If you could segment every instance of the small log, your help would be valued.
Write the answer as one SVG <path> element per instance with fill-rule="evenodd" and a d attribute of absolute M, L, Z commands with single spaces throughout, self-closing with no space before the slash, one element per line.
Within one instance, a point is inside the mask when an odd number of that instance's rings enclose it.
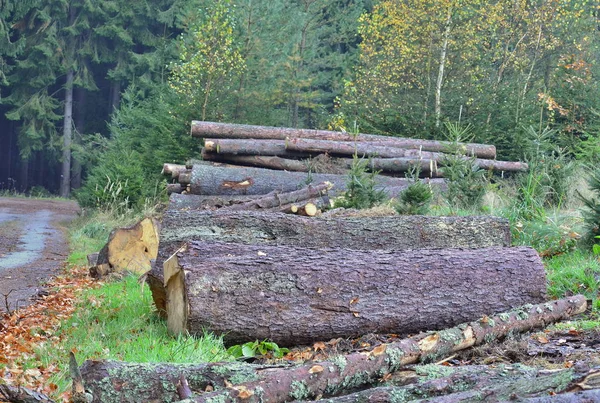
<path fill-rule="evenodd" d="M 164 283 L 166 288 L 168 328 L 173 333 L 201 334 L 205 329 L 221 334 L 228 343 L 236 344 L 256 340 L 269 339 L 283 346 L 306 344 L 339 337 L 353 337 L 368 333 L 413 333 L 427 329 L 439 329 L 477 318 L 487 312 L 497 312 L 525 304 L 542 302 L 546 292 L 546 280 L 544 267 L 537 253 L 531 248 L 440 249 L 435 250 L 377 251 L 359 251 L 348 249 L 312 249 L 300 247 L 235 244 L 193 241 L 164 263 Z"/>
<path fill-rule="evenodd" d="M 157 258 L 159 237 L 159 226 L 156 220 L 150 218 L 146 218 L 130 227 L 117 229 L 112 231 L 106 244 L 99 253 L 97 261 L 97 267 L 107 267 L 107 272 L 118 272 L 126 270 L 141 274 L 145 273 L 151 269 L 151 261 Z M 106 272 L 97 270 L 90 273 L 94 278 L 108 273 Z"/>
<path fill-rule="evenodd" d="M 271 209 L 271 211 L 284 213 L 289 214 L 299 214 L 300 210 L 305 210 L 305 206 L 308 204 L 312 204 L 316 207 L 317 211 L 315 215 L 321 211 L 329 209 L 332 207 L 330 199 L 326 196 L 315 199 L 311 199 L 297 203 L 292 203 L 284 205 Z M 311 209 L 309 206 L 309 210 Z"/>
<path fill-rule="evenodd" d="M 287 150 L 312 154 L 319 153 L 326 153 L 334 155 L 342 155 L 351 156 L 356 154 L 360 157 L 374 157 L 375 161 L 371 161 L 372 168 L 388 172 L 405 172 L 410 168 L 410 164 L 417 164 L 417 161 L 422 160 L 421 169 L 425 172 L 433 171 L 429 168 L 433 162 L 438 163 L 442 162 L 449 155 L 442 153 L 400 148 L 393 145 L 375 145 L 370 142 L 346 142 L 296 138 L 287 140 L 286 146 Z M 528 165 L 522 162 L 500 161 L 477 158 L 472 163 L 482 169 L 500 171 L 509 171 L 520 172 L 527 171 Z"/>
<path fill-rule="evenodd" d="M 523 403 L 595 403 L 600 402 L 600 388 L 589 390 L 585 390 L 576 392 L 564 393 L 539 397 L 535 397 L 522 400 Z"/>
<path fill-rule="evenodd" d="M 97 252 L 90 254 L 87 255 L 88 269 L 97 265 L 98 257 L 99 253 Z"/>
<path fill-rule="evenodd" d="M 366 134 L 350 134 L 331 131 L 306 129 L 286 128 L 259 126 L 197 121 L 192 121 L 191 128 L 191 136 L 202 138 L 225 139 L 260 139 L 283 140 L 290 138 L 300 138 L 326 140 L 369 142 L 383 142 L 387 144 L 405 148 L 418 149 L 425 151 L 444 152 L 455 144 L 450 142 L 404 138 Z M 485 158 L 492 159 L 496 157 L 496 148 L 492 145 L 469 143 L 460 143 L 465 154 Z"/>
<path fill-rule="evenodd" d="M 410 383 L 405 386 L 397 386 L 377 387 L 346 395 L 316 401 L 320 403 L 352 403 L 357 402 L 386 403 L 395 401 L 401 395 L 404 402 L 413 401 L 433 403 L 450 403 L 488 401 L 549 402 L 567 401 L 570 394 L 550 395 L 563 392 L 568 386 L 569 381 L 576 382 L 597 371 L 590 371 L 582 376 L 571 369 L 555 370 L 547 370 L 528 367 L 521 365 L 500 365 L 496 367 L 474 366 L 445 367 L 434 365 L 417 366 L 413 371 L 401 371 Z M 547 395 L 542 397 L 530 398 L 538 395 Z"/>
<path fill-rule="evenodd" d="M 186 166 L 184 165 L 168 163 L 164 163 L 163 166 L 161 173 L 162 175 L 169 176 L 174 174 L 179 171 L 182 171 L 186 169 Z"/>
<path fill-rule="evenodd" d="M 245 210 L 268 209 L 284 205 L 303 201 L 324 195 L 331 189 L 333 185 L 327 182 L 324 182 L 313 186 L 311 185 L 295 191 L 282 193 L 275 193 L 244 203 L 231 206 L 223 209 L 227 211 L 240 211 Z"/>
<path fill-rule="evenodd" d="M 243 166 L 249 166 L 265 168 L 277 170 L 281 170 L 299 172 L 306 172 L 310 171 L 310 163 L 306 161 L 282 158 L 275 156 L 236 155 L 226 154 L 219 154 L 203 152 L 202 156 L 205 160 L 212 161 L 227 162 Z"/>
<path fill-rule="evenodd" d="M 181 194 L 185 189 L 185 187 L 178 183 L 174 184 L 167 184 L 167 194 L 171 195 L 174 194 Z"/>
<path fill-rule="evenodd" d="M 395 342 L 378 346 L 367 352 L 361 352 L 335 357 L 327 361 L 312 363 L 286 369 L 275 369 L 261 374 L 261 379 L 231 386 L 223 390 L 198 395 L 185 401 L 189 403 L 227 402 L 254 403 L 277 403 L 337 395 L 375 383 L 380 379 L 406 365 L 418 362 L 427 362 L 476 345 L 504 338 L 508 335 L 543 327 L 551 323 L 569 318 L 585 311 L 587 305 L 585 296 L 581 295 L 537 305 L 523 307 L 440 331 L 422 334 Z M 566 377 L 565 386 L 571 378 Z"/>
<path fill-rule="evenodd" d="M 221 196 L 199 195 L 186 194 L 184 195 L 175 193 L 170 195 L 167 210 L 214 210 L 226 207 L 249 202 L 263 196 L 259 195 L 251 196 Z"/>
<path fill-rule="evenodd" d="M 397 216 L 381 217 L 340 217 L 308 219 L 300 216 L 259 212 L 204 212 L 185 209 L 178 210 L 170 209 L 164 213 L 160 234 L 160 246 L 156 263 L 147 278 L 157 310 L 164 316 L 166 295 L 163 283 L 163 262 L 185 243 L 194 240 L 236 242 L 251 244 L 300 245 L 307 247 L 344 247 L 360 250 L 374 250 L 390 248 L 397 250 L 431 248 L 479 248 L 497 246 L 511 246 L 510 226 L 506 219 L 486 216 L 474 217 Z"/>
<path fill-rule="evenodd" d="M 342 193 L 346 188 L 348 180 L 348 175 L 324 174 L 310 174 L 298 172 L 279 171 L 259 168 L 243 167 L 235 168 L 194 165 L 189 181 L 191 193 L 201 195 L 264 195 L 273 191 L 286 192 L 294 191 L 311 183 L 331 182 L 334 186 L 333 193 Z M 408 186 L 410 181 L 404 178 L 398 178 L 378 176 L 374 179 L 377 183 L 377 189 L 397 188 L 404 188 Z M 433 179 L 429 183 L 437 185 L 445 182 Z M 183 174 L 180 174 L 180 183 L 188 183 L 188 179 L 182 180 Z M 391 198 L 395 195 L 387 192 Z"/>
<path fill-rule="evenodd" d="M 319 211 L 319 210 L 316 204 L 309 202 L 302 206 L 298 209 L 297 213 L 304 216 L 312 217 L 316 216 Z"/>
<path fill-rule="evenodd" d="M 217 154 L 240 155 L 269 156 L 299 156 L 306 155 L 306 153 L 298 153 L 286 150 L 286 140 L 259 140 L 251 139 L 247 140 L 241 139 L 211 139 L 207 138 L 204 142 L 204 154 Z"/>

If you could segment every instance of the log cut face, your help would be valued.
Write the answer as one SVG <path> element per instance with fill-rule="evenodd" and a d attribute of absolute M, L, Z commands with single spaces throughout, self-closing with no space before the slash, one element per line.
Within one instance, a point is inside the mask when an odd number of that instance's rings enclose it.
<path fill-rule="evenodd" d="M 165 315 L 165 292 L 163 284 L 163 263 L 185 243 L 191 241 L 214 241 L 235 242 L 247 244 L 268 244 L 313 247 L 343 247 L 360 250 L 391 249 L 395 250 L 429 248 L 479 248 L 497 246 L 511 246 L 510 228 L 507 219 L 492 217 L 453 217 L 407 216 L 369 217 L 339 218 L 302 217 L 285 214 L 279 214 L 260 212 L 228 212 L 224 211 L 206 212 L 169 209 L 164 215 L 161 227 L 159 253 L 155 264 L 147 279 L 158 311 Z"/>
<path fill-rule="evenodd" d="M 224 335 L 227 343 L 241 343 L 258 339 L 270 339 L 283 346 L 306 344 L 338 337 L 351 337 L 373 332 L 404 334 L 447 327 L 475 319 L 489 312 L 499 312 L 525 304 L 543 302 L 546 294 L 546 279 L 543 265 L 536 251 L 528 247 L 510 248 L 454 249 L 390 251 L 386 250 L 360 251 L 340 248 L 324 249 L 278 246 L 233 244 L 210 242 L 193 242 L 176 255 L 177 261 L 164 266 L 168 304 L 186 306 L 180 314 L 168 316 L 169 329 L 176 333 L 187 331 L 196 335 L 208 330 Z M 176 275 L 178 280 L 169 282 Z"/>
<path fill-rule="evenodd" d="M 117 229 L 110 233 L 108 242 L 98 254 L 97 263 L 97 267 L 108 267 L 107 272 L 116 272 L 127 270 L 140 274 L 143 274 L 151 269 L 151 261 L 157 257 L 159 240 L 159 226 L 156 220 L 150 218 L 146 218 L 131 227 Z M 108 273 L 98 271 L 94 271 L 90 267 L 90 273 L 99 275 Z"/>

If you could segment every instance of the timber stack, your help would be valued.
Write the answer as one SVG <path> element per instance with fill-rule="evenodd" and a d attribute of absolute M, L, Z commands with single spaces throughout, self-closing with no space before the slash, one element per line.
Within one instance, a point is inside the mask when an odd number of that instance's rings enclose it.
<path fill-rule="evenodd" d="M 382 379 L 388 379 L 409 364 L 437 362 L 460 350 L 563 320 L 583 312 L 588 304 L 583 295 L 547 302 L 545 269 L 539 256 L 531 247 L 512 247 L 508 220 L 494 217 L 446 217 L 386 215 L 317 214 L 330 206 L 328 196 L 344 190 L 352 156 L 368 157 L 372 168 L 390 175 L 378 175 L 379 186 L 393 196 L 406 187 L 410 181 L 392 176 L 418 166 L 431 183 L 441 183 L 443 173 L 436 168 L 443 163 L 449 143 L 319 131 L 194 122 L 191 134 L 204 139 L 203 160 L 184 165 L 164 164 L 163 173 L 172 177 L 170 202 L 158 228 L 160 241 L 152 269 L 145 274 L 155 304 L 172 334 L 200 334 L 212 330 L 229 345 L 265 340 L 289 347 L 363 336 L 367 333 L 394 334 L 387 341 L 344 356 L 331 356 L 322 361 L 264 366 L 241 363 L 183 364 L 138 364 L 109 361 L 86 361 L 79 370 L 75 364 L 74 390 L 87 391 L 93 402 L 177 401 L 182 402 L 263 402 L 280 403 L 333 397 L 332 401 L 394 401 L 399 396 L 422 398 L 433 388 L 448 401 L 468 401 L 451 398 L 457 382 L 470 381 L 459 389 L 469 397 L 483 390 L 491 396 L 536 397 L 531 388 L 522 389 L 523 379 L 546 377 L 535 391 L 538 395 L 574 390 L 569 385 L 587 385 L 598 373 L 594 370 L 579 374 L 567 369 L 559 373 L 542 373 L 534 369 L 499 373 L 494 367 L 461 367 L 435 384 L 427 377 L 403 386 L 377 387 Z M 482 169 L 516 171 L 528 169 L 524 163 L 495 161 L 495 147 L 481 144 L 461 144 L 464 154 Z"/>

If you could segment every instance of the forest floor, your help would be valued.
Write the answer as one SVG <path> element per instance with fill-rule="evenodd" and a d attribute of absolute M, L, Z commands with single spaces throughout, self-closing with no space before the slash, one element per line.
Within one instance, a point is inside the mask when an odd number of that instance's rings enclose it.
<path fill-rule="evenodd" d="M 66 230 L 66 224 L 71 220 L 76 217 L 79 210 L 77 203 L 69 201 L 46 199 L 18 198 L 4 198 L 0 199 L 0 313 L 13 311 L 23 307 L 29 305 L 35 296 L 44 294 L 43 284 L 60 269 L 70 252 Z"/>

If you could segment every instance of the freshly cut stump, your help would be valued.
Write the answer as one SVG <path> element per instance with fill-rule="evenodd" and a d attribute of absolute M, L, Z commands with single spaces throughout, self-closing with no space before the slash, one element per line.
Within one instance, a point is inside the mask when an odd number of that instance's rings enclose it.
<path fill-rule="evenodd" d="M 96 267 L 106 269 L 93 271 L 93 267 L 89 269 L 92 276 L 99 276 L 113 272 L 117 272 L 126 270 L 141 274 L 145 273 L 151 269 L 151 261 L 157 257 L 159 241 L 159 227 L 156 220 L 149 218 L 145 218 L 136 224 L 130 227 L 113 230 L 110 235 L 107 243 L 99 253 L 97 258 Z"/>
<path fill-rule="evenodd" d="M 454 249 L 390 251 L 386 250 L 360 251 L 340 248 L 318 249 L 289 246 L 246 245 L 215 242 L 191 242 L 164 263 L 164 278 L 167 295 L 168 328 L 171 332 L 199 334 L 207 330 L 223 335 L 227 343 L 241 343 L 253 340 L 269 339 L 283 346 L 306 344 L 338 337 L 353 337 L 368 333 L 393 333 L 404 334 L 449 327 L 494 312 L 498 312 L 526 304 L 543 302 L 546 294 L 546 279 L 543 265 L 536 251 L 529 247 L 508 248 Z"/>
<path fill-rule="evenodd" d="M 163 216 L 158 256 L 155 264 L 147 279 L 156 306 L 160 314 L 165 316 L 165 290 L 163 284 L 163 262 L 189 241 L 219 241 L 249 244 L 263 244 L 311 247 L 342 247 L 361 250 L 391 249 L 395 250 L 431 248 L 479 248 L 497 246 L 511 246 L 510 226 L 506 219 L 487 216 L 474 217 L 394 216 L 368 217 L 322 217 L 310 218 L 287 214 L 277 214 L 258 211 L 248 212 L 230 212 L 226 211 L 206 212 L 181 208 L 180 202 L 173 204 L 177 209 L 169 208 Z M 199 196 L 172 196 L 170 200 L 192 198 Z"/>

